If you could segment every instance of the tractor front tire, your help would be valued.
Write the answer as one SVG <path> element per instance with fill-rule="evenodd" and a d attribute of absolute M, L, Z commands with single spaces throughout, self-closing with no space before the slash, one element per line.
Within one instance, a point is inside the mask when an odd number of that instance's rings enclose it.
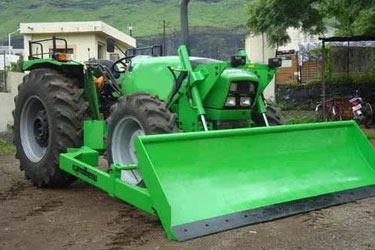
<path fill-rule="evenodd" d="M 270 105 L 268 104 L 266 108 L 266 116 L 268 120 L 270 126 L 275 126 L 282 125 L 285 123 L 284 122 L 281 118 L 281 109 Z M 253 126 L 258 127 L 262 127 L 266 126 L 263 116 L 263 115 L 255 111 L 252 114 L 252 116 Z"/>
<path fill-rule="evenodd" d="M 176 122 L 176 115 L 169 110 L 166 103 L 161 101 L 155 96 L 142 93 L 123 96 L 119 98 L 117 103 L 111 107 L 111 113 L 107 121 L 107 125 L 108 131 L 106 137 L 107 150 L 106 157 L 109 164 L 115 163 L 118 164 L 134 164 L 138 162 L 134 146 L 134 141 L 137 136 L 144 135 L 160 134 L 175 133 L 179 132 Z M 122 171 L 122 179 L 131 184 L 138 185 L 143 185 L 142 177 L 137 169 L 128 171 Z"/>
<path fill-rule="evenodd" d="M 60 154 L 66 152 L 68 147 L 80 147 L 82 144 L 82 135 L 83 121 L 86 115 L 88 106 L 83 95 L 83 89 L 79 88 L 76 80 L 67 77 L 52 69 L 35 69 L 25 76 L 22 83 L 18 86 L 18 95 L 15 99 L 15 110 L 13 111 L 14 121 L 14 141 L 16 148 L 16 156 L 20 161 L 20 168 L 25 171 L 25 176 L 33 182 L 33 184 L 39 187 L 62 187 L 71 184 L 76 178 L 64 172 L 59 167 L 59 158 Z"/>

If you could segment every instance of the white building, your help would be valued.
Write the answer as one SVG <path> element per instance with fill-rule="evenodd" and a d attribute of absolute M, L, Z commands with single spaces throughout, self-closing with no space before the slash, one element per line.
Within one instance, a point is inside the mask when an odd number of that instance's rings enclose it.
<path fill-rule="evenodd" d="M 123 50 L 136 47 L 136 40 L 116 29 L 102 22 L 75 22 L 29 23 L 20 23 L 20 33 L 24 35 L 24 59 L 28 61 L 29 53 L 29 41 L 49 39 L 53 36 L 60 38 L 66 39 L 68 44 L 68 51 L 75 60 L 86 61 L 90 58 L 107 59 L 117 59 L 122 53 L 117 49 L 112 53 L 106 53 L 106 38 L 110 37 L 114 39 L 116 44 Z M 7 130 L 7 127 L 13 123 L 12 112 L 14 108 L 14 96 L 17 95 L 17 85 L 21 82 L 24 75 L 24 73 L 8 72 L 8 93 L 0 93 L 0 132 Z M 53 46 L 51 41 L 40 42 L 43 46 L 44 59 L 50 57 L 50 53 Z M 33 45 L 32 48 L 32 53 L 35 54 L 41 53 L 40 46 Z M 56 45 L 57 49 L 63 49 L 65 46 L 60 41 Z M 4 58 L 0 62 L 0 68 L 2 63 Z M 11 57 L 16 56 L 11 54 Z"/>
<path fill-rule="evenodd" d="M 4 65 L 9 66 L 10 66 L 11 63 L 17 63 L 18 60 L 20 55 L 23 55 L 24 50 L 22 49 L 14 49 L 13 46 L 0 46 L 0 70 L 4 70 Z M 10 51 L 10 55 L 9 53 Z"/>
<path fill-rule="evenodd" d="M 0 54 L 6 54 L 19 55 L 23 55 L 24 51 L 23 49 L 17 49 L 12 46 L 0 46 Z"/>
<path fill-rule="evenodd" d="M 290 38 L 290 42 L 278 48 L 280 50 L 293 50 L 298 51 L 299 49 L 299 44 L 304 43 L 311 43 L 320 42 L 319 39 L 320 36 L 329 37 L 334 36 L 335 31 L 336 29 L 330 26 L 326 26 L 327 30 L 325 34 L 321 35 L 309 35 L 305 33 L 303 33 L 300 29 L 292 28 L 288 28 L 287 31 L 288 34 Z"/>
<path fill-rule="evenodd" d="M 5 54 L 0 54 L 0 70 L 4 70 L 4 65 L 9 66 L 12 64 L 10 63 L 17 63 L 19 59 L 19 55 L 16 55 L 12 54 L 13 55 Z"/>
<path fill-rule="evenodd" d="M 248 56 L 253 63 L 261 63 L 266 64 L 268 63 L 268 59 L 276 56 L 276 47 L 268 43 L 266 34 L 260 35 L 254 35 L 250 33 L 245 40 L 245 46 L 246 52 Z M 299 29 L 292 28 L 288 28 L 287 32 L 290 38 L 290 42 L 278 48 L 279 51 L 284 50 L 290 50 L 299 51 L 299 44 L 309 42 L 318 42 L 319 35 L 308 35 L 304 33 Z M 275 99 L 275 79 L 273 79 L 269 85 L 265 90 L 264 94 L 267 99 Z M 328 37 L 334 35 L 335 31 L 334 27 L 327 26 L 327 32 L 322 36 Z M 286 62 L 283 62 L 283 67 Z M 286 65 L 287 68 L 290 65 Z"/>
<path fill-rule="evenodd" d="M 105 59 L 117 59 L 122 53 L 116 48 L 115 53 L 107 53 L 106 48 L 106 38 L 110 37 L 114 39 L 116 44 L 123 50 L 136 47 L 136 40 L 128 35 L 101 21 L 94 21 L 90 22 L 59 22 L 37 23 L 20 23 L 20 33 L 24 35 L 24 46 L 25 60 L 27 60 L 30 54 L 29 41 L 48 39 L 54 37 L 66 39 L 68 44 L 68 54 L 71 54 L 73 60 L 86 61 L 90 58 Z M 53 45 L 51 41 L 42 41 L 44 58 L 49 57 Z M 41 54 L 42 47 L 34 43 L 31 50 L 33 54 Z M 62 51 L 66 47 L 62 41 L 58 41 L 56 45 L 57 49 Z"/>

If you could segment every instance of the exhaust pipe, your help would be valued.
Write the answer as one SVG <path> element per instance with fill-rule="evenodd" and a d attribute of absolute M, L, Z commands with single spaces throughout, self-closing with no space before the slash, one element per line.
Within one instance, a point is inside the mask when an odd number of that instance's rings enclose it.
<path fill-rule="evenodd" d="M 183 43 L 187 48 L 190 55 L 189 33 L 188 14 L 188 5 L 190 0 L 181 0 L 180 5 L 180 19 L 181 25 L 182 41 Z"/>

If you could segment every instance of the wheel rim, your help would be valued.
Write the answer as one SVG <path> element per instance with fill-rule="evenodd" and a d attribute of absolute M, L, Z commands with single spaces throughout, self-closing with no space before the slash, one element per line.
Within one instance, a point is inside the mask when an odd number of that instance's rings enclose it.
<path fill-rule="evenodd" d="M 138 163 L 138 161 L 134 145 L 135 138 L 138 136 L 145 135 L 144 130 L 139 121 L 133 117 L 123 117 L 117 124 L 112 135 L 111 146 L 111 154 L 113 163 L 118 164 L 134 164 Z M 122 171 L 121 175 L 123 180 L 130 183 L 135 185 L 139 184 L 142 180 L 139 170 L 129 170 L 127 171 Z"/>
<path fill-rule="evenodd" d="M 38 96 L 31 96 L 26 101 L 22 108 L 20 120 L 20 135 L 21 143 L 23 151 L 28 159 L 33 162 L 39 162 L 43 158 L 46 153 L 48 147 L 49 139 L 49 133 L 48 116 L 44 105 Z"/>

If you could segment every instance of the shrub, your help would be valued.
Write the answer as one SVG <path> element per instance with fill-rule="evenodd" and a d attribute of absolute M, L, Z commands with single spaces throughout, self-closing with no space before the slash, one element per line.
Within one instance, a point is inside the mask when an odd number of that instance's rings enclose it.
<path fill-rule="evenodd" d="M 0 153 L 11 153 L 15 152 L 15 148 L 12 144 L 5 140 L 2 140 L 1 138 L 0 143 Z"/>

